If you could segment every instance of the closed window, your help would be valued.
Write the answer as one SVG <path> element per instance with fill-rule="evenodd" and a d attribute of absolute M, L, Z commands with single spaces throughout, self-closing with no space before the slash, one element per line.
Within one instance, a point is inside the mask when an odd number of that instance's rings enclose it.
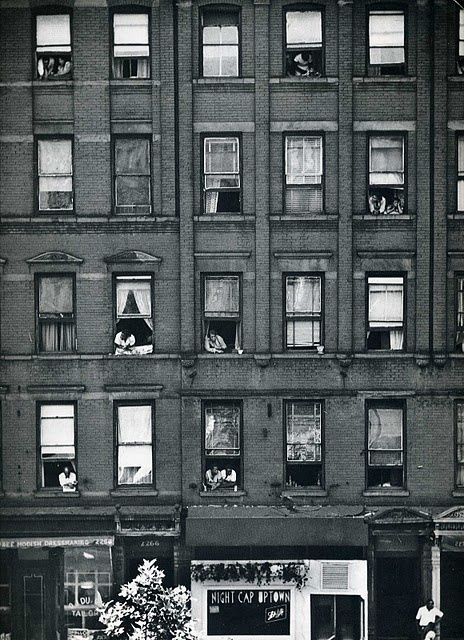
<path fill-rule="evenodd" d="M 456 487 L 464 487 L 464 401 L 458 401 L 455 406 L 455 415 L 456 425 L 455 429 L 456 441 Z"/>
<path fill-rule="evenodd" d="M 241 403 L 237 401 L 206 401 L 203 408 L 204 414 L 204 478 L 203 483 L 206 490 L 227 489 L 231 490 L 242 485 L 241 452 Z"/>
<path fill-rule="evenodd" d="M 285 136 L 285 165 L 286 183 L 285 206 L 286 214 L 301 214 L 321 212 L 323 208 L 323 169 L 322 136 Z"/>
<path fill-rule="evenodd" d="M 457 159 L 458 163 L 457 170 L 457 210 L 464 213 L 464 134 L 460 134 L 457 139 Z"/>
<path fill-rule="evenodd" d="M 202 36 L 202 77 L 237 77 L 239 73 L 239 11 L 236 7 L 213 6 L 203 9 L 201 14 Z"/>
<path fill-rule="evenodd" d="M 323 73 L 322 11 L 290 9 L 285 11 L 285 68 L 287 76 L 304 77 L 320 77 Z"/>
<path fill-rule="evenodd" d="M 113 77 L 117 79 L 125 79 L 150 78 L 149 17 L 147 13 L 115 13 L 113 16 Z"/>
<path fill-rule="evenodd" d="M 39 407 L 40 453 L 40 486 L 44 488 L 60 488 L 64 491 L 75 491 L 77 486 L 75 440 L 75 403 L 61 404 L 55 404 L 41 403 Z"/>
<path fill-rule="evenodd" d="M 367 405 L 368 422 L 367 445 L 367 487 L 371 488 L 384 487 L 382 488 L 402 487 L 404 483 L 403 438 L 404 407 L 400 403 L 372 402 Z"/>
<path fill-rule="evenodd" d="M 137 214 L 146 214 L 151 212 L 150 165 L 150 142 L 148 138 L 137 137 L 133 138 L 121 137 L 114 140 L 115 186 L 115 199 L 116 213 Z"/>
<path fill-rule="evenodd" d="M 240 170 L 239 137 L 209 137 L 204 139 L 203 177 L 204 209 L 204 214 L 231 213 L 241 213 L 241 191 Z"/>
<path fill-rule="evenodd" d="M 464 275 L 460 275 L 456 277 L 456 347 L 458 351 L 464 352 Z"/>
<path fill-rule="evenodd" d="M 363 624 L 364 626 L 362 601 L 359 596 L 345 595 L 311 595 L 311 638 L 314 640 L 323 640 L 329 638 L 359 638 L 363 637 Z M 334 573 L 341 570 L 337 567 L 333 568 Z M 333 589 L 347 588 L 336 585 Z"/>
<path fill-rule="evenodd" d="M 457 70 L 458 74 L 460 75 L 464 74 L 464 8 L 459 10 L 458 38 L 458 47 Z"/>
<path fill-rule="evenodd" d="M 76 333 L 74 303 L 74 275 L 40 275 L 37 279 L 38 319 L 38 351 L 43 352 L 70 352 L 76 350 Z"/>
<path fill-rule="evenodd" d="M 404 278 L 400 276 L 373 276 L 368 278 L 368 317 L 367 348 L 378 350 L 402 350 L 404 346 Z"/>
<path fill-rule="evenodd" d="M 405 202 L 404 189 L 405 179 L 404 156 L 404 136 L 371 136 L 369 140 L 369 183 L 368 200 L 369 212 L 375 215 L 382 214 L 396 215 L 405 213 Z"/>
<path fill-rule="evenodd" d="M 115 280 L 116 294 L 116 329 L 114 343 L 116 355 L 146 354 L 153 352 L 153 330 L 152 293 L 152 278 L 148 275 L 118 275 Z"/>
<path fill-rule="evenodd" d="M 67 139 L 38 139 L 38 187 L 39 193 L 38 202 L 40 211 L 57 210 L 73 210 L 73 179 L 72 156 L 72 139 Z"/>
<path fill-rule="evenodd" d="M 72 75 L 71 39 L 70 14 L 47 14 L 47 15 L 36 15 L 36 61 L 37 77 L 42 80 L 63 80 L 70 79 Z"/>
<path fill-rule="evenodd" d="M 386 75 L 404 75 L 406 71 L 405 62 L 405 16 L 403 10 L 392 10 L 383 9 L 379 10 L 370 10 L 369 15 L 369 75 L 377 76 Z"/>
<path fill-rule="evenodd" d="M 323 460 L 322 425 L 322 403 L 318 401 L 287 401 L 286 406 L 286 485 L 291 488 L 314 487 L 321 487 L 323 482 L 322 464 Z"/>
<path fill-rule="evenodd" d="M 288 275 L 285 279 L 285 309 L 286 349 L 302 349 L 315 348 L 321 345 L 322 338 L 321 334 L 322 316 L 322 277 L 317 275 Z"/>
<path fill-rule="evenodd" d="M 116 405 L 117 437 L 117 485 L 145 485 L 153 483 L 153 408 L 152 403 L 126 404 L 120 404 Z"/>
<path fill-rule="evenodd" d="M 203 324 L 204 346 L 205 350 L 211 353 L 223 353 L 241 349 L 241 330 L 240 277 L 236 275 L 211 275 L 204 276 L 203 287 L 204 291 L 203 310 Z"/>

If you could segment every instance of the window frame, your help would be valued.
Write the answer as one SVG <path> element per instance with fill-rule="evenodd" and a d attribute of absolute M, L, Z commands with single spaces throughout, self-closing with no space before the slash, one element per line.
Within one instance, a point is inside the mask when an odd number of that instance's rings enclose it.
<path fill-rule="evenodd" d="M 243 154 L 242 139 L 242 134 L 239 132 L 222 132 L 216 133 L 201 133 L 201 215 L 206 216 L 226 216 L 243 215 L 243 175 L 242 158 Z M 238 171 L 239 189 L 225 188 L 215 190 L 219 192 L 238 192 L 240 206 L 239 211 L 213 212 L 210 213 L 206 211 L 206 194 L 214 190 L 206 190 L 205 181 L 207 175 L 215 175 L 210 173 L 205 173 L 205 163 L 207 155 L 205 151 L 206 141 L 210 139 L 221 139 L 225 140 L 234 138 L 238 141 Z M 236 174 L 229 174 L 235 176 Z"/>
<path fill-rule="evenodd" d="M 153 215 L 153 187 L 152 182 L 153 174 L 152 165 L 153 145 L 151 136 L 146 134 L 114 134 L 111 139 L 112 167 L 112 209 L 115 216 L 149 216 Z M 149 195 L 148 204 L 142 205 L 118 205 L 117 200 L 117 179 L 118 175 L 125 176 L 129 175 L 142 176 L 146 174 L 116 174 L 116 145 L 118 140 L 135 140 L 147 140 L 149 145 L 149 171 L 148 175 Z M 146 211 L 138 211 L 137 208 L 144 208 L 149 209 Z M 126 208 L 127 210 L 118 210 L 118 207 Z"/>
<path fill-rule="evenodd" d="M 366 293 L 365 300 L 365 322 L 366 326 L 365 335 L 365 351 L 369 353 L 375 353 L 379 352 L 396 354 L 397 353 L 403 353 L 407 352 L 407 273 L 403 272 L 377 272 L 366 272 L 365 277 L 365 289 Z M 403 278 L 403 296 L 402 294 L 403 304 L 402 308 L 403 314 L 402 324 L 403 336 L 403 343 L 401 349 L 378 349 L 368 348 L 367 344 L 368 340 L 368 334 L 370 330 L 369 325 L 369 307 L 370 301 L 369 278 L 399 278 Z"/>
<path fill-rule="evenodd" d="M 74 449 L 75 453 L 74 464 L 74 472 L 79 483 L 79 468 L 78 464 L 79 456 L 78 427 L 78 402 L 75 400 L 48 400 L 44 401 L 40 400 L 36 402 L 36 440 L 38 444 L 36 448 L 36 475 L 37 491 L 56 492 L 63 493 L 62 487 L 48 487 L 44 486 L 43 464 L 42 455 L 41 424 L 41 406 L 73 406 L 74 418 Z M 79 486 L 77 486 L 76 491 L 71 493 L 71 495 L 79 493 Z M 69 495 L 66 491 L 63 495 Z"/>
<path fill-rule="evenodd" d="M 76 281 L 76 272 L 39 272 L 34 275 L 35 320 L 35 350 L 37 354 L 41 354 L 57 356 L 62 355 L 67 355 L 78 352 L 77 339 L 77 304 Z M 42 277 L 51 278 L 72 278 L 72 291 L 73 313 L 72 323 L 74 327 L 73 345 L 73 349 L 68 351 L 42 351 L 40 348 L 40 329 L 41 325 L 40 321 L 39 302 L 40 281 Z M 60 324 L 71 324 L 71 322 L 67 323 L 63 322 Z"/>
<path fill-rule="evenodd" d="M 156 417 L 155 413 L 156 409 L 154 399 L 135 399 L 133 400 L 114 400 L 113 405 L 114 461 L 113 468 L 113 485 L 115 490 L 126 490 L 130 492 L 138 490 L 136 489 L 156 488 Z M 120 445 L 118 436 L 119 416 L 118 410 L 120 406 L 151 406 L 151 423 L 152 483 L 128 484 L 119 484 L 118 479 L 119 453 L 119 447 Z"/>
<path fill-rule="evenodd" d="M 209 278 L 213 278 L 217 279 L 235 277 L 238 279 L 239 293 L 239 306 L 238 321 L 240 334 L 241 338 L 240 343 L 240 349 L 243 349 L 243 272 L 211 272 L 207 271 L 200 274 L 201 280 L 201 340 L 200 351 L 205 354 L 209 353 L 204 349 L 204 344 L 206 333 L 206 319 L 205 315 L 206 293 L 206 280 Z M 223 320 L 232 322 L 232 315 L 227 318 Z"/>
<path fill-rule="evenodd" d="M 199 33 L 198 37 L 199 47 L 199 78 L 220 80 L 226 82 L 233 78 L 242 78 L 242 6 L 235 4 L 218 2 L 220 3 L 204 4 L 198 7 L 198 25 Z M 204 57 L 203 28 L 203 13 L 209 11 L 215 10 L 219 12 L 233 11 L 237 13 L 237 19 L 238 39 L 237 48 L 238 52 L 237 61 L 237 76 L 204 76 Z M 219 45 L 208 45 L 211 46 L 221 46 Z"/>
<path fill-rule="evenodd" d="M 295 272 L 282 272 L 282 307 L 283 312 L 282 333 L 282 338 L 283 350 L 286 352 L 297 352 L 306 351 L 313 352 L 317 351 L 318 346 L 324 346 L 325 334 L 324 320 L 325 312 L 325 272 L 303 272 L 299 271 Z M 319 278 L 320 282 L 321 302 L 321 308 L 319 320 L 320 345 L 316 344 L 306 347 L 289 347 L 287 343 L 287 322 L 288 322 L 286 306 L 287 280 L 290 277 L 308 277 Z M 306 316 L 309 320 L 313 319 L 311 315 Z"/>
<path fill-rule="evenodd" d="M 69 15 L 70 39 L 70 45 L 71 50 L 69 55 L 71 64 L 71 69 L 69 74 L 64 74 L 69 77 L 63 77 L 62 81 L 69 80 L 73 80 L 74 63 L 73 28 L 73 9 L 65 5 L 46 5 L 42 7 L 36 7 L 33 12 L 33 66 L 33 80 L 40 80 L 38 73 L 37 36 L 37 20 L 38 16 L 63 15 Z M 60 78 L 58 75 L 58 81 Z"/>
<path fill-rule="evenodd" d="M 387 493 L 407 490 L 407 404 L 405 400 L 383 398 L 379 399 L 373 398 L 365 401 L 365 447 L 364 451 L 365 455 L 365 491 L 379 491 Z M 369 410 L 372 408 L 389 409 L 401 409 L 402 413 L 402 444 L 401 455 L 402 463 L 401 467 L 402 478 L 402 482 L 401 486 L 381 486 L 369 484 L 369 468 L 380 468 L 382 465 L 369 465 Z M 391 468 L 400 468 L 399 464 L 395 467 L 391 464 Z M 386 451 L 399 451 L 396 449 L 389 449 Z"/>
<path fill-rule="evenodd" d="M 325 417 L 326 413 L 324 400 L 319 398 L 284 398 L 283 403 L 283 485 L 285 491 L 303 491 L 325 490 Z M 299 487 L 293 487 L 287 484 L 287 466 L 293 464 L 287 460 L 287 431 L 288 409 L 292 403 L 310 403 L 320 405 L 321 435 L 321 463 L 304 461 L 295 463 L 311 467 L 320 466 L 320 484 L 312 485 L 307 485 Z"/>
<path fill-rule="evenodd" d="M 244 443 L 243 434 L 244 430 L 243 425 L 243 420 L 244 412 L 242 399 L 228 398 L 206 398 L 201 401 L 201 418 L 202 422 L 201 429 L 202 438 L 201 443 L 201 481 L 200 486 L 205 485 L 205 476 L 207 468 L 207 460 L 205 443 L 206 437 L 206 407 L 210 404 L 237 406 L 239 410 L 239 440 L 240 447 L 238 459 L 240 460 L 238 465 L 240 476 L 236 485 L 238 491 L 243 491 L 245 487 L 244 480 L 244 454 L 243 447 Z M 228 494 L 235 493 L 234 488 L 219 488 L 214 491 Z M 222 456 L 211 456 L 217 458 Z"/>
<path fill-rule="evenodd" d="M 118 278 L 137 279 L 146 278 L 150 278 L 151 310 L 151 318 L 153 325 L 151 344 L 153 348 L 152 353 L 154 352 L 155 344 L 155 314 L 154 305 L 155 303 L 154 274 L 146 271 L 140 272 L 122 272 L 118 271 L 112 273 L 112 292 L 113 296 L 112 300 L 113 314 L 113 329 L 111 347 L 111 353 L 114 353 L 115 346 L 114 343 L 114 339 L 118 331 L 117 327 L 118 323 L 117 306 L 117 286 Z"/>
<path fill-rule="evenodd" d="M 464 209 L 460 210 L 459 207 L 459 196 L 460 184 L 463 194 L 463 200 L 464 202 L 464 131 L 458 131 L 456 137 L 456 193 L 456 213 L 464 213 Z M 462 162 L 463 170 L 460 172 L 459 165 L 460 161 L 459 146 L 459 142 L 462 138 L 463 146 L 463 153 Z"/>
<path fill-rule="evenodd" d="M 462 444 L 460 445 L 458 441 L 458 422 L 459 406 L 462 406 L 463 424 L 464 426 L 464 398 L 459 398 L 454 401 L 453 414 L 454 430 L 453 428 L 454 442 L 454 467 L 455 471 L 454 476 L 454 486 L 456 490 L 462 491 L 464 488 L 464 480 L 460 485 L 458 482 L 458 476 L 461 466 L 464 479 L 464 427 L 463 430 L 463 437 Z M 459 445 L 462 446 L 463 452 L 462 463 L 459 459 Z"/>
<path fill-rule="evenodd" d="M 377 77 L 386 79 L 394 77 L 408 77 L 408 21 L 408 10 L 407 5 L 400 3 L 394 3 L 390 4 L 383 2 L 378 4 L 374 3 L 366 5 L 366 36 L 365 40 L 366 52 L 366 76 L 371 77 Z M 401 73 L 393 74 L 378 74 L 373 73 L 373 67 L 382 67 L 383 65 L 370 65 L 370 52 L 371 48 L 378 48 L 370 46 L 370 18 L 371 12 L 389 12 L 402 13 L 404 18 L 403 23 L 404 27 L 403 36 L 404 63 L 397 63 L 398 66 L 403 65 L 405 70 Z M 396 48 L 394 47 L 382 47 L 385 48 Z M 383 66 L 395 66 L 393 65 L 385 65 Z"/>
<path fill-rule="evenodd" d="M 286 30 L 287 23 L 286 18 L 287 12 L 319 12 L 321 15 L 321 35 L 322 39 L 321 44 L 321 66 L 320 77 L 326 77 L 326 50 L 325 46 L 326 38 L 325 15 L 325 5 L 314 3 L 303 3 L 291 3 L 282 6 L 282 77 L 288 77 L 287 70 L 287 28 Z M 315 80 L 314 79 L 318 77 L 304 76 L 289 76 Z"/>
<path fill-rule="evenodd" d="M 367 137 L 367 146 L 366 161 L 367 167 L 366 174 L 367 178 L 366 209 L 368 215 L 377 215 L 370 212 L 369 205 L 370 193 L 371 189 L 395 189 L 400 190 L 402 187 L 403 195 L 403 210 L 401 214 L 385 213 L 385 215 L 392 216 L 398 215 L 403 216 L 408 214 L 408 196 L 407 192 L 408 188 L 408 132 L 404 131 L 395 131 L 387 130 L 385 131 L 369 131 Z M 403 173 L 403 183 L 399 185 L 379 185 L 371 184 L 370 180 L 371 170 L 371 141 L 375 138 L 387 138 L 385 137 L 402 138 Z M 381 173 L 379 172 L 371 172 L 374 173 Z"/>
<path fill-rule="evenodd" d="M 152 58 L 153 54 L 152 47 L 152 13 L 151 8 L 145 5 L 140 5 L 134 4 L 129 6 L 121 5 L 116 5 L 111 8 L 109 14 L 109 27 L 110 31 L 109 44 L 109 64 L 110 80 L 132 82 L 148 81 L 152 80 L 153 73 L 152 66 Z M 114 62 L 115 58 L 114 53 L 115 42 L 114 33 L 114 17 L 117 13 L 126 15 L 133 14 L 146 14 L 148 17 L 148 77 L 136 77 L 120 78 L 116 77 L 114 70 Z M 137 59 L 145 59 L 145 56 L 137 57 L 133 57 Z"/>
<path fill-rule="evenodd" d="M 455 329 L 454 336 L 454 350 L 458 352 L 464 352 L 464 334 L 463 337 L 463 342 L 458 342 L 459 334 L 464 332 L 464 311 L 463 311 L 462 327 L 459 322 L 459 298 L 462 293 L 463 310 L 464 308 L 464 272 L 456 272 L 454 280 L 455 282 L 455 292 L 454 299 L 455 303 L 454 324 Z"/>
<path fill-rule="evenodd" d="M 75 160 L 74 134 L 41 134 L 34 136 L 34 152 L 35 176 L 34 174 L 35 190 L 36 212 L 39 216 L 46 215 L 52 215 L 56 214 L 63 215 L 71 215 L 75 214 L 76 203 L 75 200 L 75 168 L 74 164 Z M 70 173 L 72 187 L 71 191 L 72 203 L 72 208 L 40 209 L 40 180 L 41 176 L 40 172 L 39 141 L 61 141 L 63 140 L 70 141 L 71 145 L 71 175 Z M 69 174 L 58 174 L 59 177 L 64 177 Z"/>
<path fill-rule="evenodd" d="M 283 205 L 284 215 L 288 217 L 295 216 L 305 216 L 310 217 L 314 215 L 320 215 L 325 212 L 326 180 L 326 173 L 325 132 L 321 131 L 314 131 L 288 132 L 283 132 L 282 141 L 283 191 L 282 199 Z M 306 189 L 315 185 L 299 184 L 287 184 L 287 139 L 292 138 L 320 138 L 321 142 L 321 180 L 320 184 L 321 190 L 321 211 L 308 211 L 305 213 L 287 213 L 287 188 Z"/>
<path fill-rule="evenodd" d="M 456 37 L 455 41 L 456 45 L 456 75 L 464 75 L 464 50 L 462 55 L 460 55 L 460 44 L 462 43 L 464 49 L 464 25 L 463 29 L 462 39 L 461 37 L 460 25 L 461 13 L 463 20 L 463 26 L 464 24 L 464 10 L 457 6 L 456 11 L 457 18 L 456 19 Z M 459 71 L 460 67 L 463 71 Z"/>

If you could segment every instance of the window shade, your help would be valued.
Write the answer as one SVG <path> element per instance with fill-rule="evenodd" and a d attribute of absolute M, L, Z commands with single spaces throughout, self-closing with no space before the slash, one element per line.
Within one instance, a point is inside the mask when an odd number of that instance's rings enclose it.
<path fill-rule="evenodd" d="M 36 42 L 38 52 L 45 50 L 49 52 L 71 52 L 70 17 L 68 14 L 60 14 L 58 15 L 38 15 L 36 19 Z"/>
<path fill-rule="evenodd" d="M 369 284 L 369 312 L 368 317 L 370 325 L 376 327 L 397 325 L 401 325 L 403 320 L 403 286 L 395 284 Z"/>
<path fill-rule="evenodd" d="M 38 140 L 38 147 L 39 171 L 41 176 L 47 175 L 51 176 L 56 175 L 72 175 L 72 145 L 71 140 Z"/>
<path fill-rule="evenodd" d="M 55 452 L 57 447 L 69 453 L 74 453 L 74 409 L 73 405 L 42 405 L 40 414 L 41 416 L 40 421 L 41 439 L 42 453 L 47 452 L 43 449 L 51 448 L 51 452 Z"/>
<path fill-rule="evenodd" d="M 369 41 L 370 47 L 404 47 L 404 14 L 395 12 L 382 11 L 380 12 L 371 12 L 369 19 Z"/>
<path fill-rule="evenodd" d="M 73 282 L 71 277 L 41 277 L 39 283 L 39 313 L 73 313 Z"/>
<path fill-rule="evenodd" d="M 398 450 L 402 449 L 402 429 L 403 413 L 402 409 L 386 408 L 369 408 L 369 422 L 368 445 L 369 449 L 378 450 L 387 450 L 389 449 Z"/>
<path fill-rule="evenodd" d="M 286 11 L 286 37 L 287 45 L 322 44 L 322 14 L 318 11 Z"/>
<path fill-rule="evenodd" d="M 151 405 L 128 405 L 126 406 L 118 406 L 118 442 L 127 444 L 130 443 L 151 443 L 152 439 L 152 409 Z"/>
<path fill-rule="evenodd" d="M 287 278 L 286 305 L 286 311 L 289 313 L 319 313 L 321 310 L 321 281 L 319 277 L 299 276 L 292 276 Z"/>
<path fill-rule="evenodd" d="M 228 173 L 239 173 L 239 143 L 237 138 L 206 138 L 204 142 L 204 169 L 205 173 L 221 174 Z"/>
<path fill-rule="evenodd" d="M 239 281 L 238 277 L 226 277 L 222 278 L 205 278 L 205 312 L 214 313 L 224 313 L 239 314 Z"/>

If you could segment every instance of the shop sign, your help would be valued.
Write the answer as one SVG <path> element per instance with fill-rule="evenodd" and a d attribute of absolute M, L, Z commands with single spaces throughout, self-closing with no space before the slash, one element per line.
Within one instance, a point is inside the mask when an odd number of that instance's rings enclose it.
<path fill-rule="evenodd" d="M 20 549 L 29 548 L 54 547 L 75 547 L 98 546 L 114 546 L 114 536 L 93 536 L 91 537 L 77 537 L 61 538 L 57 537 L 35 538 L 6 538 L 0 539 L 0 548 L 7 549 L 16 548 Z"/>
<path fill-rule="evenodd" d="M 442 551 L 464 552 L 464 536 L 447 536 L 441 536 L 441 547 Z"/>
<path fill-rule="evenodd" d="M 270 589 L 266 590 L 236 589 L 209 589 L 207 593 L 207 635 L 290 635 L 290 616 L 291 594 L 290 589 Z"/>

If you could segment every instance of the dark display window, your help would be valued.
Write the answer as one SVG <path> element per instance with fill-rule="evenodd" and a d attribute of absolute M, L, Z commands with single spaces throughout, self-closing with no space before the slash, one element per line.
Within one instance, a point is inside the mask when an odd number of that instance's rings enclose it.
<path fill-rule="evenodd" d="M 361 598 L 357 596 L 313 595 L 311 598 L 311 640 L 357 640 L 361 637 L 362 619 L 363 615 Z"/>

